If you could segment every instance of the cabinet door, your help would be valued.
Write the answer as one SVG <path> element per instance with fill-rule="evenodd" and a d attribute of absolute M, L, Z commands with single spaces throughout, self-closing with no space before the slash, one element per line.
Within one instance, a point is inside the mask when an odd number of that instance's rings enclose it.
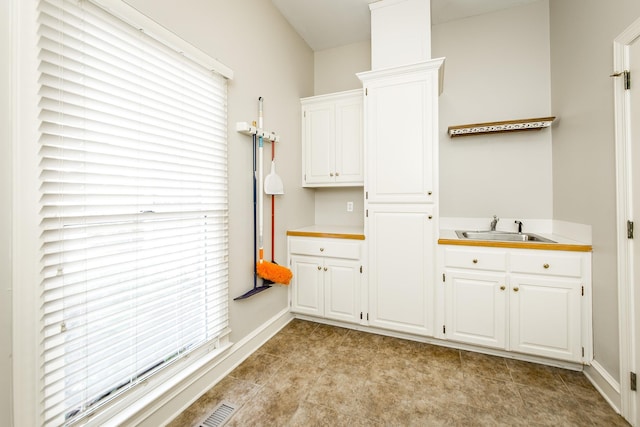
<path fill-rule="evenodd" d="M 364 177 L 363 154 L 363 103 L 361 95 L 354 98 L 337 102 L 335 108 L 335 128 L 336 132 L 335 151 L 335 183 L 342 183 L 363 184 Z"/>
<path fill-rule="evenodd" d="M 467 343 L 502 349 L 506 349 L 507 323 L 507 279 L 506 274 L 493 274 L 480 272 L 466 273 L 451 271 L 446 271 L 446 338 Z"/>
<path fill-rule="evenodd" d="M 353 261 L 327 258 L 323 270 L 324 276 L 325 310 L 324 314 L 326 318 L 350 322 L 359 322 L 360 294 L 361 278 L 360 263 Z"/>
<path fill-rule="evenodd" d="M 369 260 L 369 322 L 372 326 L 429 336 L 433 335 L 434 303 L 433 287 L 434 277 L 434 230 L 431 205 L 369 205 L 367 221 L 368 232 L 367 236 Z"/>
<path fill-rule="evenodd" d="M 434 181 L 434 164 L 437 160 L 434 141 L 437 136 L 437 72 L 435 73 L 421 73 L 369 82 L 367 88 L 365 122 L 367 133 L 366 155 L 367 173 L 365 184 L 370 202 L 391 203 L 396 202 L 429 203 L 433 201 Z"/>
<path fill-rule="evenodd" d="M 510 344 L 511 350 L 536 355 L 577 362 L 581 361 L 581 331 L 580 326 L 581 316 L 580 312 L 581 302 L 581 284 L 580 280 L 545 277 L 518 275 L 512 275 L 510 290 Z"/>
<path fill-rule="evenodd" d="M 333 103 L 327 102 L 323 103 L 306 105 L 303 109 L 303 148 L 304 154 L 303 185 L 314 184 L 326 184 L 334 181 L 335 157 L 335 108 Z"/>
<path fill-rule="evenodd" d="M 295 312 L 318 316 L 322 316 L 324 311 L 322 266 L 323 262 L 322 258 L 295 255 L 291 257 L 291 264 L 293 276 L 292 283 L 292 303 L 291 310 Z"/>

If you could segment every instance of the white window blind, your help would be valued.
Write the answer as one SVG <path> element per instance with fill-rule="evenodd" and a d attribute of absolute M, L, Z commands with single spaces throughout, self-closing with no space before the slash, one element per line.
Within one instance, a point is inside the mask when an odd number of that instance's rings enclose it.
<path fill-rule="evenodd" d="M 39 76 L 42 260 L 42 349 L 43 419 L 45 425 L 60 425 L 73 422 L 196 348 L 220 338 L 228 326 L 228 232 L 226 78 L 191 61 L 86 0 L 41 0 L 39 4 Z"/>

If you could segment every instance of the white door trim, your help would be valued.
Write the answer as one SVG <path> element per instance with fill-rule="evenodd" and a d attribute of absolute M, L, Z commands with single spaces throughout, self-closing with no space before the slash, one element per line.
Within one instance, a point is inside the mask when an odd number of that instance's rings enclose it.
<path fill-rule="evenodd" d="M 627 220 L 633 219 L 632 206 L 631 165 L 630 145 L 631 141 L 630 129 L 628 125 L 631 121 L 629 92 L 624 90 L 623 78 L 614 78 L 616 164 L 617 192 L 617 219 L 618 281 L 620 359 L 620 379 L 621 415 L 634 425 L 638 425 L 636 401 L 634 394 L 630 389 L 630 372 L 636 372 L 635 359 L 636 344 L 634 334 L 634 326 L 636 322 L 636 314 L 634 309 L 633 262 L 633 249 L 627 237 Z M 614 60 L 614 73 L 618 73 L 629 69 L 628 46 L 640 36 L 640 19 L 638 19 L 615 39 L 613 48 Z"/>

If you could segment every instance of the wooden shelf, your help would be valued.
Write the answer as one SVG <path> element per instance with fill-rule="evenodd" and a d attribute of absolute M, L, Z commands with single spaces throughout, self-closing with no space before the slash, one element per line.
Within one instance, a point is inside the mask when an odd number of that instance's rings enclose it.
<path fill-rule="evenodd" d="M 469 136 L 482 134 L 521 131 L 539 130 L 550 126 L 556 117 L 543 117 L 541 118 L 535 118 L 495 122 L 491 122 L 453 126 L 449 126 L 448 133 L 450 137 Z"/>

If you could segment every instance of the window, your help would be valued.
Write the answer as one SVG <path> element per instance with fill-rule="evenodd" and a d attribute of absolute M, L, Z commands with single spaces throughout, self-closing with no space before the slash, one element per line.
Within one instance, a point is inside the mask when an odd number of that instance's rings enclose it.
<path fill-rule="evenodd" d="M 41 0 L 39 6 L 39 89 L 42 261 L 42 377 L 45 426 L 71 423 L 205 344 L 209 347 L 228 331 L 228 236 L 226 116 L 226 79 L 85 0 Z"/>

